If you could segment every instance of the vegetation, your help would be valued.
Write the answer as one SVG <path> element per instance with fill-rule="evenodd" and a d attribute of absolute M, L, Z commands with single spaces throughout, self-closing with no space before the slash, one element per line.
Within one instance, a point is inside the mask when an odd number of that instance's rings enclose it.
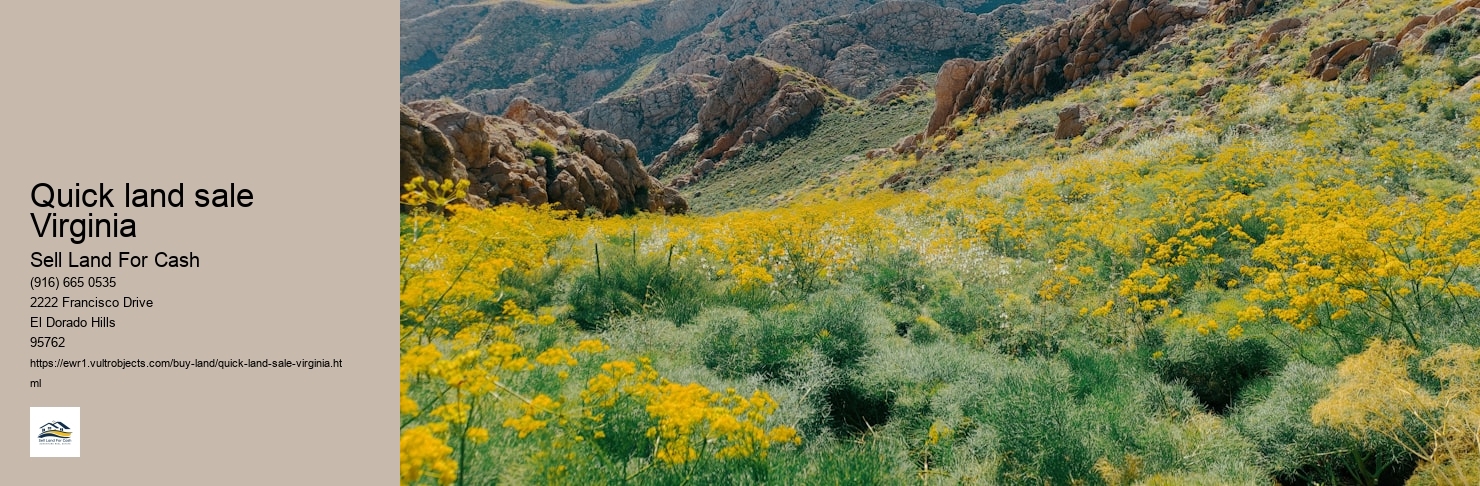
<path fill-rule="evenodd" d="M 1397 31 L 1412 16 L 1442 6 L 1378 1 L 1362 12 L 1333 0 L 1281 3 L 1242 23 L 1196 23 L 1181 43 L 1137 57 L 1125 70 L 1050 100 L 988 116 L 961 118 L 926 146 L 927 156 L 827 162 L 826 183 L 771 184 L 766 167 L 800 166 L 795 150 L 820 150 L 836 137 L 809 136 L 751 149 L 756 176 L 718 174 L 692 191 L 714 192 L 709 215 L 587 219 L 546 208 L 503 206 L 474 211 L 458 204 L 457 182 L 409 185 L 401 225 L 401 478 L 403 483 L 773 484 L 1472 484 L 1480 478 L 1480 331 L 1480 157 L 1480 95 L 1458 88 L 1468 59 L 1480 53 L 1476 29 L 1453 28 L 1432 53 L 1415 48 L 1370 80 L 1317 81 L 1301 74 L 1307 52 L 1335 38 Z M 1053 120 L 1066 103 L 1085 103 L 1096 115 L 1084 137 L 1053 141 Z M 1251 42 L 1275 18 L 1304 18 L 1305 33 L 1256 49 Z M 767 188 L 747 197 L 718 189 L 743 179 Z M 905 191 L 880 183 L 901 174 L 918 182 Z"/>
<path fill-rule="evenodd" d="M 866 165 L 865 153 L 871 149 L 891 146 L 903 136 L 924 130 L 934 99 L 923 95 L 914 95 L 888 106 L 875 106 L 865 101 L 854 102 L 851 106 L 827 112 L 795 128 L 788 135 L 752 147 L 682 191 L 695 213 L 710 214 L 750 207 L 778 205 L 787 201 L 789 192 L 804 188 L 828 186 L 836 178 L 861 165 Z M 677 161 L 670 167 L 681 167 L 685 170 L 696 162 L 691 154 L 689 159 Z"/>

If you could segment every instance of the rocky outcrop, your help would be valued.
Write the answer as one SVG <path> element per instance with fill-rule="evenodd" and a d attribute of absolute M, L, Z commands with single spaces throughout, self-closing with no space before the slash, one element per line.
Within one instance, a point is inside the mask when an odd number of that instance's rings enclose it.
<path fill-rule="evenodd" d="M 682 76 L 659 85 L 630 93 L 606 97 L 574 115 L 585 126 L 611 132 L 634 143 L 641 159 L 650 160 L 667 148 L 698 121 L 697 109 L 707 101 L 718 79 L 696 74 Z"/>
<path fill-rule="evenodd" d="M 730 0 L 655 0 L 644 2 L 586 6 L 553 7 L 524 2 L 482 2 L 442 7 L 416 17 L 403 17 L 401 32 L 402 101 L 448 97 L 483 113 L 501 113 L 514 98 L 523 96 L 556 109 L 572 110 L 583 107 L 617 88 L 641 68 L 641 59 L 661 56 L 675 41 L 696 33 L 729 8 Z"/>
<path fill-rule="evenodd" d="M 1323 81 L 1331 81 L 1337 79 L 1352 61 L 1359 59 L 1364 61 L 1363 68 L 1357 76 L 1361 81 L 1370 81 L 1376 71 L 1401 62 L 1401 55 L 1398 48 L 1388 43 L 1371 41 L 1364 39 L 1340 39 L 1318 47 L 1312 51 L 1310 59 L 1305 68 L 1305 74 Z"/>
<path fill-rule="evenodd" d="M 1061 109 L 1058 113 L 1059 120 L 1054 137 L 1059 140 L 1070 139 L 1081 135 L 1085 133 L 1085 118 L 1087 115 L 1087 108 L 1081 104 L 1074 104 Z"/>
<path fill-rule="evenodd" d="M 755 49 L 756 54 L 799 68 L 818 76 L 850 96 L 863 97 L 885 88 L 904 75 L 931 71 L 942 62 L 953 57 L 988 57 L 1003 45 L 1002 32 L 1012 32 L 1046 24 L 1053 19 L 1048 15 L 1029 12 L 1019 6 L 1011 5 L 986 14 L 975 14 L 918 1 L 886 1 L 856 12 L 790 25 L 768 36 Z"/>
<path fill-rule="evenodd" d="M 1331 81 L 1336 79 L 1350 62 L 1363 55 L 1372 44 L 1371 40 L 1361 39 L 1339 39 L 1318 47 L 1311 52 L 1310 58 L 1305 68 L 1305 74 L 1323 81 Z"/>
<path fill-rule="evenodd" d="M 1364 65 L 1362 71 L 1358 74 L 1359 79 L 1365 82 L 1370 82 L 1377 71 L 1381 69 L 1399 64 L 1402 60 L 1402 56 L 1397 47 L 1384 43 L 1375 43 L 1366 52 L 1363 57 Z"/>
<path fill-rule="evenodd" d="M 931 89 L 930 85 L 919 78 L 912 76 L 907 76 L 894 85 L 876 94 L 870 101 L 874 105 L 888 105 L 900 100 L 907 96 L 912 96 L 924 93 Z"/>
<path fill-rule="evenodd" d="M 977 63 L 966 83 L 956 90 L 962 70 L 972 65 L 964 60 L 952 60 L 942 67 L 937 88 L 936 112 L 927 128 L 927 134 L 933 134 L 951 117 L 968 109 L 983 113 L 1022 105 L 1086 82 L 1098 75 L 1112 72 L 1130 57 L 1140 53 L 1194 21 L 1208 15 L 1208 9 L 1195 5 L 1172 5 L 1166 0 L 1102 0 L 1075 17 L 1040 30 L 1014 46 L 1004 55 L 983 63 Z M 1242 2 L 1236 10 L 1242 14 L 1257 9 L 1257 3 Z M 1231 1 L 1215 3 L 1219 8 L 1230 9 L 1234 7 Z"/>
<path fill-rule="evenodd" d="M 733 63 L 720 79 L 712 95 L 699 111 L 697 122 L 665 152 L 657 157 L 650 168 L 655 174 L 692 154 L 697 154 L 695 163 L 687 172 L 673 180 L 675 186 L 682 187 L 695 181 L 714 169 L 722 166 L 749 145 L 770 140 L 785 133 L 795 125 L 817 114 L 829 101 L 840 100 L 841 96 L 818 79 L 800 70 L 759 57 L 747 56 Z"/>
<path fill-rule="evenodd" d="M 514 100 L 504 116 L 481 115 L 448 101 L 419 101 L 401 106 L 401 178 L 403 184 L 418 176 L 435 181 L 449 179 L 470 180 L 468 201 L 474 205 L 514 203 L 536 205 L 547 203 L 582 214 L 594 211 L 607 215 L 644 211 L 676 213 L 687 211 L 687 203 L 675 190 L 662 185 L 645 171 L 632 144 L 608 132 L 584 128 L 566 113 L 551 111 L 522 99 Z"/>
<path fill-rule="evenodd" d="M 613 93 L 652 88 L 695 74 L 718 77 L 738 58 L 753 54 L 767 37 L 784 29 L 829 45 L 819 51 L 825 62 L 809 72 L 835 82 L 857 96 L 871 93 L 904 75 L 929 72 L 945 57 L 987 55 L 1002 42 L 993 32 L 1015 31 L 1066 15 L 1083 0 L 909 0 L 885 0 L 874 13 L 863 13 L 882 0 L 603 0 L 575 3 L 550 2 L 449 0 L 402 0 L 401 47 L 402 101 L 447 97 L 477 112 L 500 114 L 514 98 L 524 97 L 551 108 L 576 112 Z M 835 17 L 852 17 L 846 41 L 831 32 L 793 25 Z M 973 26 L 944 21 L 949 18 L 970 19 Z M 984 30 L 973 27 L 982 19 L 993 28 Z"/>
<path fill-rule="evenodd" d="M 423 120 L 420 114 L 403 104 L 400 111 L 400 180 L 404 184 L 417 177 L 435 180 L 450 178 L 460 180 L 467 178 L 466 164 L 458 160 L 453 154 L 451 143 L 439 129 Z"/>
<path fill-rule="evenodd" d="M 1209 9 L 1213 20 L 1222 23 L 1231 23 L 1252 16 L 1263 4 L 1263 0 L 1209 0 Z"/>
<path fill-rule="evenodd" d="M 438 10 L 450 6 L 463 5 L 476 2 L 479 0 L 400 0 L 400 18 L 407 19 L 418 17 Z"/>
<path fill-rule="evenodd" d="M 1271 23 L 1260 36 L 1255 47 L 1257 49 L 1264 46 L 1277 43 L 1288 33 L 1303 26 L 1303 22 L 1297 18 L 1284 18 Z"/>
<path fill-rule="evenodd" d="M 1480 16 L 1480 0 L 1461 0 L 1443 8 L 1431 15 L 1419 15 L 1410 20 L 1388 44 L 1405 49 L 1413 46 L 1428 48 L 1422 45 L 1425 34 L 1429 31 L 1442 25 L 1450 23 L 1463 16 Z M 1468 9 L 1477 9 L 1472 12 Z M 1467 11 L 1470 15 L 1465 15 Z"/>
<path fill-rule="evenodd" d="M 972 77 L 983 64 L 967 58 L 961 58 L 948 61 L 942 65 L 938 73 L 935 89 L 936 104 L 925 133 L 932 134 L 960 111 L 959 104 L 956 100 L 961 97 Z"/>

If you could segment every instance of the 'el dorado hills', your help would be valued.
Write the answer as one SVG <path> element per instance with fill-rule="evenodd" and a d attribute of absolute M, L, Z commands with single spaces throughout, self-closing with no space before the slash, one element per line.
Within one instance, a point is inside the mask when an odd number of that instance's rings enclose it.
<path fill-rule="evenodd" d="M 100 255 L 74 254 L 68 251 L 64 260 L 62 251 L 47 255 L 37 251 L 31 254 L 31 266 L 41 268 L 77 267 L 82 268 L 116 268 L 135 268 L 147 267 L 182 268 L 197 268 L 201 266 L 200 258 L 192 252 L 183 255 L 173 254 L 161 251 L 151 255 L 134 252 L 122 251 L 118 252 L 106 252 Z"/>

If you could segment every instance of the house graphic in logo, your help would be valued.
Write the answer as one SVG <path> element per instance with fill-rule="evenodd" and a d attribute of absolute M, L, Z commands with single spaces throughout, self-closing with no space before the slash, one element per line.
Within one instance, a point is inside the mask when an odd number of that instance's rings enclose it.
<path fill-rule="evenodd" d="M 59 421 L 53 421 L 40 426 L 41 432 L 38 438 L 51 438 L 68 439 L 72 436 L 71 428 Z"/>
<path fill-rule="evenodd" d="M 80 444 L 82 436 L 81 431 L 80 407 L 30 407 L 30 427 L 27 433 L 30 438 L 30 457 L 80 457 Z"/>

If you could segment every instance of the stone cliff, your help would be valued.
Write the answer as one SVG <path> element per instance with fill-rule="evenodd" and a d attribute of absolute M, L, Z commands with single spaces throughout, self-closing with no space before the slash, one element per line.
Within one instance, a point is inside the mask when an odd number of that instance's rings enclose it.
<path fill-rule="evenodd" d="M 623 214 L 639 211 L 681 213 L 687 210 L 687 202 L 673 189 L 662 185 L 645 171 L 632 144 L 607 132 L 585 128 L 565 113 L 551 111 L 523 99 L 516 99 L 503 116 L 481 115 L 448 101 L 420 101 L 401 106 L 401 180 L 403 184 L 418 176 L 430 180 L 469 179 L 468 201 L 475 206 L 510 203 L 537 205 L 546 203 L 583 214 L 594 212 L 606 215 Z"/>
<path fill-rule="evenodd" d="M 748 56 L 733 63 L 720 79 L 708 100 L 699 111 L 698 120 L 670 149 L 657 157 L 650 168 L 657 174 L 693 153 L 697 162 L 684 173 L 674 179 L 674 185 L 681 187 L 693 182 L 716 168 L 720 167 L 750 144 L 764 142 L 782 135 L 799 123 L 817 114 L 828 102 L 842 100 L 843 96 L 815 77 L 797 68 L 786 66 L 764 58 Z"/>
<path fill-rule="evenodd" d="M 1211 6 L 1173 4 L 1166 0 L 1101 0 L 1072 18 L 1038 30 L 1000 56 L 985 62 L 960 59 L 945 63 L 939 72 L 936 90 L 936 108 L 925 134 L 932 135 L 953 117 L 969 109 L 981 114 L 1025 104 L 1087 82 L 1096 76 L 1113 72 L 1127 59 L 1146 50 L 1159 41 L 1176 33 L 1192 22 L 1212 14 L 1217 18 L 1234 20 L 1252 14 L 1261 0 L 1236 0 L 1214 1 Z"/>

